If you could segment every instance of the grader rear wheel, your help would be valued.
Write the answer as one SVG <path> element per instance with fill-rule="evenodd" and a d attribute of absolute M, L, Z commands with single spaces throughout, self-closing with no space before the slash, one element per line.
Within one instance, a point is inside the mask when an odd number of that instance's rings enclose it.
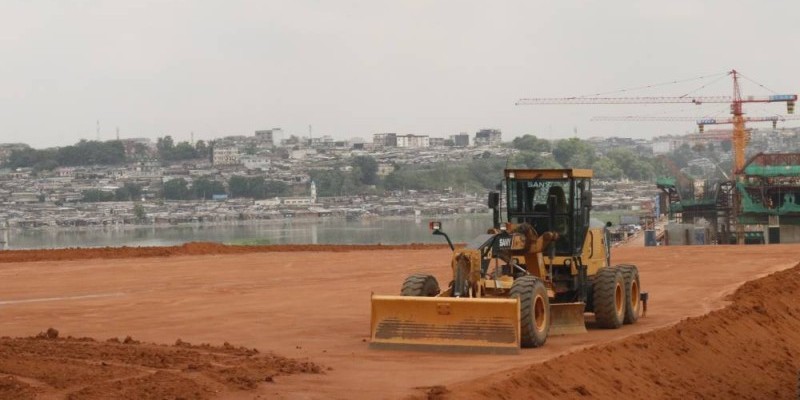
<path fill-rule="evenodd" d="M 415 274 L 407 277 L 403 284 L 401 291 L 401 296 L 412 296 L 433 297 L 440 293 L 440 289 L 436 278 L 430 275 L 422 274 Z"/>
<path fill-rule="evenodd" d="M 631 324 L 636 323 L 639 317 L 642 305 L 640 297 L 640 282 L 638 268 L 632 265 L 623 265 L 618 267 L 622 272 L 624 280 L 625 296 L 625 311 L 624 324 Z"/>
<path fill-rule="evenodd" d="M 532 276 L 523 276 L 514 281 L 510 290 L 510 298 L 520 298 L 520 321 L 521 347 L 537 347 L 542 346 L 545 342 L 549 333 L 550 325 L 550 313 L 549 300 L 547 295 L 547 291 L 542 281 Z"/>
<path fill-rule="evenodd" d="M 624 322 L 626 311 L 626 302 L 624 278 L 621 270 L 614 267 L 606 267 L 600 269 L 595 278 L 593 286 L 593 301 L 595 317 L 597 325 L 600 328 L 613 329 L 619 328 Z"/>

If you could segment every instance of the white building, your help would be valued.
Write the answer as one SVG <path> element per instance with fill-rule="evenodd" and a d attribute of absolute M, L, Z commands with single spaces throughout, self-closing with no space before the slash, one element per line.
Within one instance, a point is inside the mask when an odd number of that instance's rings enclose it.
<path fill-rule="evenodd" d="M 425 148 L 430 146 L 430 140 L 428 135 L 420 135 L 408 134 L 406 135 L 397 135 L 397 147 L 406 148 Z"/>
<path fill-rule="evenodd" d="M 310 196 L 306 197 L 289 197 L 281 199 L 281 204 L 289 206 L 306 206 L 316 204 L 317 200 L 317 196 L 316 185 L 312 180 L 310 188 Z"/>
<path fill-rule="evenodd" d="M 258 169 L 264 171 L 268 170 L 270 166 L 270 160 L 260 156 L 252 155 L 243 155 L 239 157 L 239 161 L 245 168 L 249 169 L 254 170 Z"/>
<path fill-rule="evenodd" d="M 239 164 L 239 151 L 237 147 L 231 146 L 217 147 L 215 146 L 213 150 L 212 161 L 213 165 L 235 165 Z"/>

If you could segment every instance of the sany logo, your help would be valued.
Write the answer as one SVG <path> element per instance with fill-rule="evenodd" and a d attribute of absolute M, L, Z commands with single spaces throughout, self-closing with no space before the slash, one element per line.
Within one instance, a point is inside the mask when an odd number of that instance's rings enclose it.
<path fill-rule="evenodd" d="M 551 183 L 546 181 L 543 181 L 538 180 L 534 181 L 531 181 L 527 182 L 527 187 L 534 188 L 540 188 L 549 187 Z"/>
<path fill-rule="evenodd" d="M 509 237 L 505 237 L 503 238 L 499 238 L 498 243 L 499 247 L 511 247 L 512 239 Z"/>

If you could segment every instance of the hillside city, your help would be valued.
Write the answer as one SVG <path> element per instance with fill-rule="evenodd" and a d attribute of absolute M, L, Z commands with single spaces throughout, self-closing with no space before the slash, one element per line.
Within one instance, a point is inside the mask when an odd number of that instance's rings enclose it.
<path fill-rule="evenodd" d="M 211 141 L 174 142 L 171 135 L 156 139 L 128 138 L 101 142 L 84 140 L 72 146 L 39 150 L 20 143 L 0 144 L 0 227 L 12 229 L 196 223 L 250 223 L 275 219 L 332 217 L 355 218 L 486 213 L 485 193 L 496 188 L 503 168 L 593 168 L 595 177 L 595 209 L 600 210 L 646 210 L 652 208 L 657 191 L 653 181 L 658 177 L 685 174 L 695 179 L 725 179 L 731 167 L 730 131 L 716 131 L 642 139 L 614 137 L 571 138 L 551 141 L 527 134 L 504 143 L 500 129 L 482 129 L 472 134 L 462 133 L 445 138 L 411 134 L 381 133 L 373 135 L 372 141 L 335 139 L 329 136 L 310 137 L 286 136 L 280 128 L 255 131 L 253 135 L 229 136 Z M 750 130 L 749 156 L 761 151 L 784 152 L 800 148 L 800 128 Z"/>

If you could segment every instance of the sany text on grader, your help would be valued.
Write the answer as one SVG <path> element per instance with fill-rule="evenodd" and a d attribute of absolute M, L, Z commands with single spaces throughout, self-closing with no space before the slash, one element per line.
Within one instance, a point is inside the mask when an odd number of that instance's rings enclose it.
<path fill-rule="evenodd" d="M 549 335 L 586 333 L 584 313 L 594 313 L 594 327 L 613 329 L 636 322 L 646 311 L 647 294 L 641 291 L 638 269 L 632 265 L 610 265 L 610 249 L 603 224 L 592 226 L 590 215 L 592 206 L 591 185 L 592 171 L 583 169 L 551 169 L 533 170 L 505 169 L 506 222 L 500 221 L 500 196 L 498 192 L 489 193 L 489 206 L 493 211 L 493 227 L 457 250 L 438 222 L 431 222 L 432 233 L 445 236 L 453 252 L 451 261 L 452 282 L 442 291 L 434 275 L 412 274 L 403 283 L 400 296 L 373 295 L 371 307 L 371 347 L 375 348 L 512 353 L 518 352 L 520 347 L 537 347 L 543 345 Z"/>

